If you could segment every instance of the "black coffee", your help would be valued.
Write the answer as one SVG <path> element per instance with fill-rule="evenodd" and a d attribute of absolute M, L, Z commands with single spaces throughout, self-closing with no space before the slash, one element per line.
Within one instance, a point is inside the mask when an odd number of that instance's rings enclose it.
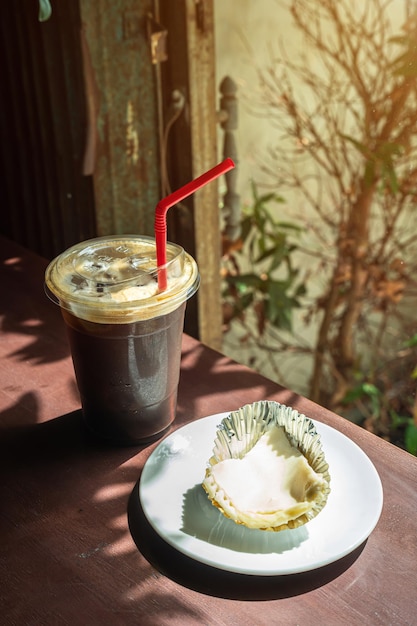
<path fill-rule="evenodd" d="M 74 366 L 85 422 L 89 429 L 101 438 L 113 443 L 130 444 L 149 442 L 161 436 L 175 418 L 181 349 L 181 342 L 186 302 L 168 314 L 148 320 L 124 324 L 105 324 L 90 322 L 77 318 L 66 310 L 62 309 L 68 332 Z"/>

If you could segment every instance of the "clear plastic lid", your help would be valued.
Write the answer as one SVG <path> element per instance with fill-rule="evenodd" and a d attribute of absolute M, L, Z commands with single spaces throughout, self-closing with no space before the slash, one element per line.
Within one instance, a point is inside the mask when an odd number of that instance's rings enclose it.
<path fill-rule="evenodd" d="M 73 246 L 54 259 L 47 267 L 45 275 L 45 291 L 50 299 L 79 318 L 100 323 L 127 323 L 157 317 L 174 310 L 195 293 L 199 285 L 199 273 L 194 259 L 179 246 L 171 243 L 167 244 L 167 289 L 162 292 L 158 290 L 158 269 L 156 261 L 156 253 L 155 240 L 150 237 L 134 235 L 115 235 L 88 240 Z"/>

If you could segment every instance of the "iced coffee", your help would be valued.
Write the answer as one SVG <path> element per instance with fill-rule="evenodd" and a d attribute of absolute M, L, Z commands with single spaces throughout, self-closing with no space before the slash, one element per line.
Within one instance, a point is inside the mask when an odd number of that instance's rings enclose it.
<path fill-rule="evenodd" d="M 45 285 L 48 296 L 60 306 L 66 324 L 85 423 L 91 432 L 113 444 L 139 444 L 155 440 L 168 429 L 175 417 L 180 366 L 181 342 L 186 302 L 198 289 L 199 276 L 195 260 L 178 245 L 167 243 L 167 265 L 163 268 L 157 268 L 155 240 L 147 237 L 123 235 L 99 238 L 84 242 L 70 248 L 51 262 L 46 270 Z M 166 270 L 167 288 L 161 293 L 158 288 L 158 271 Z"/>

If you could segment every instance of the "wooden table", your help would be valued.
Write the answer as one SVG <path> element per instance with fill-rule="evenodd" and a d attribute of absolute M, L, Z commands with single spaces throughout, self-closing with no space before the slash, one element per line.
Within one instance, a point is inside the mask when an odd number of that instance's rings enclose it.
<path fill-rule="evenodd" d="M 297 575 L 257 577 L 230 573 L 198 563 L 169 547 L 147 524 L 135 493 L 143 465 L 157 443 L 147 447 L 109 448 L 86 441 L 81 425 L 79 402 L 60 311 L 43 294 L 45 260 L 1 238 L 1 311 L 0 371 L 1 379 L 0 404 L 1 474 L 0 623 L 18 625 L 94 624 L 155 626 L 164 625 L 250 625 L 415 625 L 417 621 L 417 459 L 292 392 L 282 388 L 189 337 L 184 335 L 181 380 L 176 428 L 192 420 L 221 411 L 229 411 L 256 400 L 271 399 L 286 403 L 344 433 L 361 447 L 376 466 L 384 486 L 384 505 L 380 521 L 368 541 L 349 556 L 321 569 Z"/>

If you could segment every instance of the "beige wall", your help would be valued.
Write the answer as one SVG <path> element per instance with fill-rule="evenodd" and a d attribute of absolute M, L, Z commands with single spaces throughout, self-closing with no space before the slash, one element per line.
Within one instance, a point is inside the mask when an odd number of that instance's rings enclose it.
<path fill-rule="evenodd" d="M 215 16 L 215 33 L 217 85 L 227 75 L 231 76 L 238 85 L 239 111 L 239 126 L 236 137 L 239 158 L 238 183 L 237 192 L 241 194 L 242 203 L 251 202 L 250 179 L 262 186 L 263 178 L 259 165 L 269 147 L 278 140 L 269 120 L 255 115 L 253 111 L 259 95 L 257 68 L 270 63 L 271 50 L 277 50 L 279 42 L 283 43 L 288 54 L 296 56 L 304 44 L 298 32 L 293 28 L 291 13 L 284 7 L 290 5 L 291 0 L 214 0 Z M 310 366 L 308 359 L 289 362 L 287 367 L 283 363 L 283 369 L 286 379 L 281 382 L 294 387 L 297 391 L 306 392 Z M 248 351 L 239 344 L 235 333 L 227 335 L 223 347 L 224 351 L 237 360 L 247 360 L 249 356 Z M 405 15 L 406 0 L 393 0 L 390 13 L 393 27 L 397 29 L 403 23 Z M 296 330 L 312 343 L 316 330 L 315 326 L 304 327 L 300 316 L 296 322 Z M 282 205 L 279 210 L 285 212 L 292 200 L 285 192 L 286 204 Z M 274 378 L 271 368 L 265 363 L 263 373 Z M 312 292 L 317 292 L 321 286 L 318 278 L 317 284 L 309 286 Z M 349 0 L 362 8 L 365 0 Z M 221 158 L 222 136 L 219 131 L 219 149 Z M 281 218 L 286 219 L 290 216 L 283 214 Z"/>
<path fill-rule="evenodd" d="M 258 98 L 259 88 L 257 76 L 257 68 L 269 63 L 271 49 L 277 50 L 279 41 L 284 43 L 286 51 L 292 55 L 297 55 L 303 43 L 298 32 L 294 29 L 290 12 L 283 7 L 290 5 L 290 0 L 214 0 L 215 22 L 216 70 L 218 85 L 225 75 L 230 75 L 238 85 L 239 111 L 239 129 L 237 135 L 239 159 L 239 191 L 243 200 L 250 199 L 250 180 L 263 181 L 259 171 L 258 164 L 268 146 L 274 143 L 274 131 L 267 119 L 256 118 L 252 111 Z M 400 27 L 404 20 L 406 0 L 393 0 L 390 11 L 393 27 Z M 349 0 L 361 7 L 365 0 Z M 222 146 L 222 139 L 219 133 L 219 150 Z"/>

